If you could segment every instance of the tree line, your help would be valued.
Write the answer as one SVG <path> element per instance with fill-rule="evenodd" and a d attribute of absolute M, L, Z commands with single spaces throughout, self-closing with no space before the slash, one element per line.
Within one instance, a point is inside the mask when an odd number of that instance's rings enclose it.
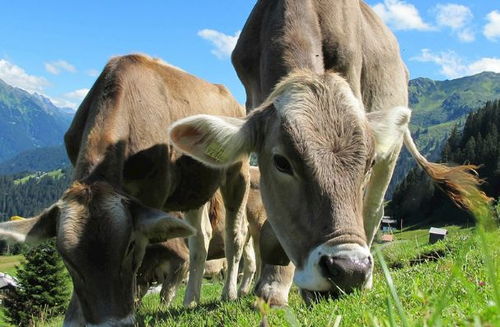
<path fill-rule="evenodd" d="M 481 178 L 485 181 L 481 186 L 482 190 L 489 196 L 495 199 L 500 198 L 500 99 L 486 103 L 484 107 L 468 115 L 462 130 L 457 125 L 453 128 L 441 154 L 441 162 L 455 164 L 473 164 L 480 165 L 478 172 Z M 437 188 L 420 168 L 414 168 L 397 187 L 389 204 L 387 210 L 389 214 L 398 219 L 404 219 L 406 225 L 431 224 L 473 224 L 475 220 L 466 212 L 459 209 Z"/>

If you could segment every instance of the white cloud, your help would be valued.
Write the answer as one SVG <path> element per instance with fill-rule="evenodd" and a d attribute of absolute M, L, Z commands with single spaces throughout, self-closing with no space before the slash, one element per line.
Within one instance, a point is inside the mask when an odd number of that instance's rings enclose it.
<path fill-rule="evenodd" d="M 68 107 L 74 109 L 76 109 L 85 97 L 89 91 L 89 89 L 85 88 L 81 88 L 83 89 L 79 89 L 69 92 L 65 93 L 58 97 L 50 98 L 50 99 L 56 106 L 61 107 Z"/>
<path fill-rule="evenodd" d="M 462 5 L 454 4 L 439 4 L 435 7 L 437 11 L 436 18 L 437 23 L 441 26 L 445 26 L 449 27 L 453 29 L 459 29 L 463 27 L 470 22 L 473 17 L 471 10 L 467 7 Z"/>
<path fill-rule="evenodd" d="M 470 42 L 474 41 L 475 37 L 473 30 L 469 27 L 467 25 L 471 23 L 473 16 L 472 12 L 467 6 L 449 3 L 450 4 L 438 4 L 435 9 L 436 15 L 436 21 L 438 26 L 447 27 L 451 29 L 457 36 L 461 41 L 466 42 Z"/>
<path fill-rule="evenodd" d="M 240 35 L 241 31 L 236 32 L 234 36 L 228 35 L 218 31 L 209 29 L 203 29 L 198 32 L 198 36 L 211 42 L 215 47 L 211 52 L 220 59 L 224 59 L 230 57 L 231 54 L 235 46 Z"/>
<path fill-rule="evenodd" d="M 465 63 L 463 58 L 453 51 L 449 51 L 437 53 L 437 54 L 428 49 L 421 49 L 421 55 L 410 59 L 422 62 L 433 62 L 441 67 L 440 73 L 449 78 L 456 78 L 479 73 L 485 71 L 490 71 L 500 73 L 500 58 L 493 58 L 485 57 L 473 62 Z"/>
<path fill-rule="evenodd" d="M 98 70 L 94 69 L 90 69 L 86 71 L 86 73 L 87 75 L 92 77 L 96 77 L 98 76 L 100 72 Z"/>
<path fill-rule="evenodd" d="M 45 78 L 27 74 L 22 68 L 4 59 L 0 59 L 0 79 L 13 86 L 21 88 L 31 93 L 37 92 L 40 93 L 44 90 L 44 88 L 50 85 L 50 84 Z"/>
<path fill-rule="evenodd" d="M 487 15 L 486 18 L 488 22 L 484 27 L 483 33 L 489 40 L 494 41 L 498 38 L 500 38 L 500 11 L 496 10 L 494 10 Z"/>
<path fill-rule="evenodd" d="M 471 74 L 473 74 L 485 71 L 490 71 L 498 73 L 500 73 L 500 58 L 492 58 L 486 57 L 471 63 L 468 67 L 468 68 Z"/>
<path fill-rule="evenodd" d="M 85 88 L 81 88 L 83 89 L 78 89 L 71 92 L 65 93 L 63 96 L 66 98 L 72 99 L 83 100 L 89 91 L 89 89 Z"/>
<path fill-rule="evenodd" d="M 53 97 L 49 98 L 52 103 L 58 107 L 70 108 L 75 109 L 77 108 L 78 104 L 63 98 L 51 98 Z"/>
<path fill-rule="evenodd" d="M 417 30 L 424 31 L 433 30 L 433 27 L 429 23 L 424 22 L 415 6 L 404 1 L 398 0 L 384 0 L 384 2 L 376 4 L 373 7 L 374 11 L 382 18 L 384 22 L 396 30 Z"/>
<path fill-rule="evenodd" d="M 475 33 L 469 28 L 465 28 L 457 32 L 457 35 L 460 40 L 464 42 L 471 42 L 475 40 Z"/>
<path fill-rule="evenodd" d="M 44 64 L 46 71 L 52 74 L 57 75 L 64 71 L 73 73 L 76 72 L 76 68 L 71 64 L 66 61 L 62 60 L 57 60 L 59 61 L 48 62 L 44 63 Z"/>

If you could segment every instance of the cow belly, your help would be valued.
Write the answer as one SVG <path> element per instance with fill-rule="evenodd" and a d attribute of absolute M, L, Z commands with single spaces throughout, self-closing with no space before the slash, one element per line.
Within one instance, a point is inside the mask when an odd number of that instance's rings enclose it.
<path fill-rule="evenodd" d="M 210 200 L 222 181 L 223 171 L 210 168 L 186 156 L 181 156 L 174 164 L 178 182 L 176 187 L 172 194 L 168 196 L 163 207 L 164 211 L 186 211 L 195 209 L 200 207 Z"/>

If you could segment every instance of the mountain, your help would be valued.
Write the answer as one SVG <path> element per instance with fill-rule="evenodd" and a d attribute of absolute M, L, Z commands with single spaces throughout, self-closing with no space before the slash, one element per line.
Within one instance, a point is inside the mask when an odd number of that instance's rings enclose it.
<path fill-rule="evenodd" d="M 12 87 L 0 79 L 0 162 L 13 157 L 20 152 L 36 148 L 60 145 L 63 143 L 63 136 L 71 121 L 74 113 L 66 108 L 58 108 L 48 99 L 41 95 L 37 94 L 31 94 L 19 88 Z"/>
<path fill-rule="evenodd" d="M 14 157 L 3 162 L 0 162 L 0 175 L 7 175 L 25 172 L 34 172 L 38 171 L 45 172 L 54 170 L 70 166 L 70 163 L 63 145 L 53 147 L 46 147 L 29 150 L 19 153 Z"/>
<path fill-rule="evenodd" d="M 460 164 L 472 162 L 481 164 L 478 173 L 484 181 L 480 188 L 490 197 L 497 200 L 500 196 L 500 99 L 488 103 L 482 108 L 468 115 L 463 130 L 453 129 L 445 144 L 442 154 L 442 160 L 446 162 L 454 162 Z M 386 212 L 395 218 L 404 219 L 408 225 L 427 223 L 452 224 L 473 224 L 473 219 L 466 211 L 458 209 L 431 181 L 421 169 L 416 168 L 411 170 L 402 183 L 398 185 L 388 206 Z M 497 202 L 497 215 L 500 214 L 500 202 Z"/>
<path fill-rule="evenodd" d="M 429 159 L 434 161 L 439 160 L 445 142 L 452 129 L 457 124 L 461 129 L 468 114 L 484 106 L 487 102 L 500 98 L 500 73 L 484 72 L 478 74 L 451 80 L 437 81 L 426 78 L 417 78 L 409 81 L 409 102 L 412 109 L 412 117 L 410 123 L 410 130 L 421 153 Z M 407 151 L 403 149 L 386 197 L 390 198 L 395 188 L 404 178 L 415 163 Z"/>

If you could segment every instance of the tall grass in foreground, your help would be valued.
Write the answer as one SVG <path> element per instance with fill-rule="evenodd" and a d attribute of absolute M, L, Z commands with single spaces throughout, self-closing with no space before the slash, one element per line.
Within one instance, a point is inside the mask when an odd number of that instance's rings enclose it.
<path fill-rule="evenodd" d="M 489 292 L 487 306 L 491 308 L 491 319 L 482 321 L 478 314 L 472 316 L 473 321 L 454 321 L 455 325 L 494 326 L 500 326 L 500 278 L 499 274 L 500 268 L 498 252 L 500 244 L 498 229 L 498 222 L 494 217 L 498 212 L 499 206 L 491 207 L 478 199 L 471 199 L 475 204 L 473 211 L 477 223 L 474 236 L 465 242 L 470 243 L 476 241 L 479 247 L 487 279 L 486 281 L 479 281 L 478 285 L 487 287 Z M 399 296 L 384 258 L 380 250 L 375 248 L 375 255 L 381 267 L 390 295 L 387 299 L 387 317 L 372 321 L 374 326 L 421 326 L 443 326 L 441 315 L 451 300 L 449 290 L 452 284 L 458 283 L 471 293 L 475 291 L 463 268 L 467 266 L 467 251 L 461 251 L 455 258 L 450 275 L 441 293 L 429 308 L 430 315 L 422 321 L 415 324 L 410 322 L 400 300 Z"/>

